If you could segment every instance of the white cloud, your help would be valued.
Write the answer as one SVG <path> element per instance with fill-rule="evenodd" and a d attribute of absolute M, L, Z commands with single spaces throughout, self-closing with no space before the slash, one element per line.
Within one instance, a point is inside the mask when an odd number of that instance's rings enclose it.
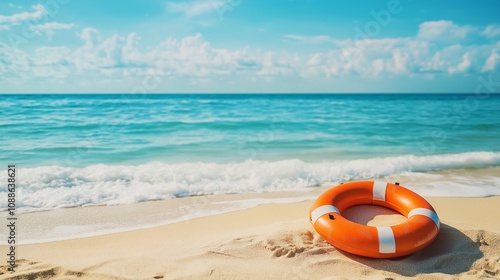
<path fill-rule="evenodd" d="M 20 5 L 17 6 L 13 3 L 9 3 L 9 7 L 11 8 L 15 8 L 22 9 L 22 6 Z"/>
<path fill-rule="evenodd" d="M 381 39 L 367 39 L 355 41 L 346 40 L 337 42 L 342 48 L 310 55 L 300 67 L 300 76 L 308 78 L 323 76 L 327 77 L 356 75 L 365 76 L 374 76 L 389 75 L 408 76 L 432 74 L 451 75 L 459 75 L 465 73 L 480 73 L 492 50 L 498 48 L 494 45 L 465 45 L 457 44 L 448 46 L 414 38 L 383 38 Z M 496 64 L 496 55 L 492 56 L 488 65 Z M 495 70 L 488 66 L 487 71 Z"/>
<path fill-rule="evenodd" d="M 483 72 L 489 71 L 493 71 L 496 67 L 496 65 L 500 63 L 500 56 L 495 49 L 491 53 L 491 54 L 486 61 L 484 66 L 482 69 Z"/>
<path fill-rule="evenodd" d="M 5 15 L 0 15 L 0 24 L 12 25 L 16 25 L 26 21 L 35 20 L 41 19 L 47 12 L 43 5 L 39 4 L 32 6 L 33 11 L 31 12 L 24 12 L 7 16 Z"/>
<path fill-rule="evenodd" d="M 97 29 L 85 28 L 75 34 L 81 39 L 80 47 L 40 47 L 28 55 L 29 52 L 0 45 L 0 55 L 3 59 L 0 63 L 0 72 L 4 77 L 66 77 L 76 75 L 90 79 L 115 79 L 146 76 L 153 72 L 156 76 L 193 81 L 228 80 L 228 77 L 242 77 L 257 81 L 267 81 L 281 77 L 310 79 L 340 77 L 396 77 L 421 75 L 428 78 L 440 75 L 457 76 L 498 70 L 500 45 L 495 42 L 477 44 L 467 39 L 458 39 L 452 42 L 429 40 L 436 34 L 420 37 L 422 33 L 412 37 L 396 38 L 378 38 L 355 40 L 349 39 L 339 40 L 324 36 L 312 36 L 284 35 L 286 39 L 309 43 L 331 42 L 331 49 L 323 52 L 294 54 L 284 51 L 264 50 L 247 47 L 234 49 L 214 47 L 199 34 L 178 38 L 166 38 L 160 44 L 142 46 L 139 35 L 135 33 L 102 37 Z M 71 29 L 75 26 L 58 23 L 51 23 L 39 28 L 40 32 L 58 29 Z"/>
<path fill-rule="evenodd" d="M 24 23 L 30 23 L 27 27 L 28 30 L 34 32 L 35 34 L 40 36 L 45 34 L 49 37 L 53 36 L 55 30 L 73 29 L 76 26 L 73 24 L 54 22 L 46 22 L 48 12 L 42 4 L 38 4 L 31 7 L 33 11 L 29 12 L 23 12 L 15 14 L 9 15 L 0 15 L 0 31 L 5 30 L 9 30 L 11 26 L 16 26 L 20 25 Z M 11 2 L 11 7 L 13 7 Z"/>
<path fill-rule="evenodd" d="M 26 52 L 10 46 L 6 44 L 0 42 L 0 58 L 1 56 L 0 64 L 2 64 L 2 67 L 0 67 L 0 81 L 11 79 L 28 79 L 31 75 L 31 60 Z"/>
<path fill-rule="evenodd" d="M 457 70 L 460 72 L 464 72 L 468 70 L 472 65 L 471 58 L 471 54 L 467 52 L 467 53 L 464 54 L 462 58 L 463 58 L 462 62 L 457 66 Z"/>
<path fill-rule="evenodd" d="M 199 33 L 194 36 L 188 36 L 179 41 L 175 39 L 169 38 L 154 49 L 146 54 L 146 59 L 142 61 L 144 64 L 153 65 L 159 70 L 173 73 L 180 76 L 197 77 L 204 77 L 236 74 L 238 72 L 245 72 L 249 71 L 254 72 L 271 67 L 267 63 L 269 60 L 266 53 L 250 53 L 248 48 L 233 51 L 225 49 L 220 49 L 214 48 L 207 42 L 202 39 Z"/>
<path fill-rule="evenodd" d="M 69 54 L 61 51 L 62 56 L 67 57 L 66 62 L 75 68 L 75 72 L 82 74 L 89 71 L 109 76 L 127 76 L 135 74 L 140 75 L 153 71 L 159 74 L 172 74 L 178 77 L 190 77 L 199 78 L 216 77 L 246 73 L 252 73 L 258 76 L 265 76 L 288 75 L 293 68 L 292 64 L 298 58 L 285 53 L 261 52 L 251 52 L 249 48 L 233 50 L 214 48 L 207 42 L 203 40 L 201 34 L 185 37 L 181 39 L 168 38 L 155 47 L 151 47 L 145 51 L 139 48 L 140 39 L 137 34 L 132 33 L 125 37 L 115 35 L 102 40 L 100 34 L 96 29 L 86 28 L 77 35 L 83 40 L 84 44 Z"/>
<path fill-rule="evenodd" d="M 109 38 L 102 40 L 99 32 L 95 29 L 90 28 L 86 28 L 78 35 L 85 43 L 83 46 L 75 50 L 71 56 L 70 61 L 76 68 L 78 73 L 84 73 L 87 71 L 99 71 L 104 74 L 109 75 L 112 71 L 109 70 L 122 67 L 121 66 L 122 49 L 124 45 L 124 38 L 114 35 Z"/>
<path fill-rule="evenodd" d="M 378 76 L 379 75 L 384 71 L 385 67 L 385 61 L 381 59 L 377 59 L 372 62 L 373 74 L 374 76 Z"/>
<path fill-rule="evenodd" d="M 32 66 L 34 74 L 39 77 L 64 78 L 71 74 L 71 66 L 68 59 L 71 55 L 72 50 L 64 46 L 58 47 L 43 47 L 36 49 L 35 56 L 36 58 Z"/>
<path fill-rule="evenodd" d="M 100 36 L 98 30 L 93 28 L 84 28 L 81 33 L 78 33 L 78 37 L 85 41 L 85 45 L 91 47 L 98 44 L 100 40 Z"/>
<path fill-rule="evenodd" d="M 35 65 L 43 65 L 47 66 L 52 65 L 68 65 L 67 58 L 71 56 L 72 50 L 65 46 L 58 46 L 56 47 L 41 47 L 36 49 L 35 54 L 36 59 L 34 62 Z"/>
<path fill-rule="evenodd" d="M 448 68 L 448 72 L 451 74 L 460 73 L 466 72 L 471 66 L 471 57 L 470 53 L 466 52 L 462 57 L 462 61 L 455 67 L 456 66 L 452 66 Z"/>
<path fill-rule="evenodd" d="M 389 65 L 388 70 L 394 73 L 403 74 L 408 72 L 408 68 L 410 65 L 410 56 L 415 56 L 410 53 L 412 52 L 405 51 L 401 49 L 397 49 L 392 52 L 392 60 L 389 60 L 390 67 Z"/>
<path fill-rule="evenodd" d="M 256 72 L 256 75 L 261 76 L 271 77 L 276 76 L 289 76 L 294 73 L 294 69 L 300 61 L 299 56 L 292 56 L 287 53 L 283 53 L 279 54 L 270 52 L 263 54 L 259 61 L 260 65 L 260 70 Z"/>
<path fill-rule="evenodd" d="M 68 30 L 73 28 L 76 26 L 73 24 L 62 23 L 56 22 L 48 22 L 48 23 L 37 25 L 30 25 L 29 30 L 34 31 L 36 35 L 41 35 L 44 33 L 48 36 L 50 37 L 54 34 L 54 30 Z"/>
<path fill-rule="evenodd" d="M 419 43 L 407 38 L 386 38 L 384 39 L 366 39 L 354 41 L 352 40 L 339 40 L 335 42 L 340 48 L 332 50 L 326 53 L 316 53 L 310 57 L 302 68 L 301 76 L 308 77 L 314 74 L 323 73 L 326 77 L 351 75 L 353 74 L 358 75 L 375 76 L 387 73 L 400 75 L 409 72 L 413 67 L 414 61 L 418 60 L 427 47 L 425 43 Z"/>
<path fill-rule="evenodd" d="M 488 25 L 481 33 L 481 35 L 488 37 L 496 37 L 500 36 L 500 25 Z"/>
<path fill-rule="evenodd" d="M 300 42 L 302 43 L 311 44 L 317 44 L 332 43 L 336 41 L 329 36 L 325 35 L 310 36 L 306 36 L 291 34 L 287 34 L 289 35 L 284 35 L 284 38 L 287 39 Z"/>
<path fill-rule="evenodd" d="M 174 13 L 181 13 L 188 17 L 194 17 L 214 12 L 221 14 L 225 11 L 233 8 L 237 5 L 240 0 L 193 0 L 195 1 L 179 2 L 167 2 L 167 10 Z"/>
<path fill-rule="evenodd" d="M 430 21 L 420 24 L 418 33 L 417 38 L 423 40 L 450 40 L 463 39 L 469 34 L 475 31 L 477 29 L 469 25 L 459 26 L 451 21 L 441 20 L 439 21 Z"/>

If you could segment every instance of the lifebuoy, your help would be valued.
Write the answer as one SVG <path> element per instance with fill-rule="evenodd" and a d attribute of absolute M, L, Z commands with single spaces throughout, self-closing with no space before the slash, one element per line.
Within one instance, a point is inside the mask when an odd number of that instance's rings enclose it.
<path fill-rule="evenodd" d="M 440 222 L 435 210 L 424 198 L 412 191 L 397 184 L 373 181 L 359 181 L 345 183 L 330 189 L 318 197 L 311 207 L 309 214 L 310 221 L 314 228 L 324 239 L 337 248 L 350 253 L 363 256 L 377 258 L 389 258 L 407 255 L 422 249 L 433 241 L 439 232 Z M 359 224 L 344 218 L 341 213 L 350 206 L 369 204 L 383 206 L 394 210 L 407 217 L 407 221 L 397 225 L 376 227 Z"/>

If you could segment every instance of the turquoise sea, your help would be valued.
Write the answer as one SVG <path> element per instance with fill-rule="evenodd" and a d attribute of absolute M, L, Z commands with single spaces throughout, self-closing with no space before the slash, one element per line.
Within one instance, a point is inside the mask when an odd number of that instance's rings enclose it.
<path fill-rule="evenodd" d="M 0 162 L 4 166 L 15 164 L 19 171 L 19 206 L 36 209 L 93 204 L 120 204 L 149 200 L 218 193 L 238 193 L 283 190 L 298 190 L 330 182 L 385 177 L 400 174 L 430 174 L 436 171 L 494 168 L 500 166 L 500 95 L 424 94 L 215 94 L 186 95 L 182 94 L 146 95 L 113 94 L 95 95 L 54 94 L 50 95 L 0 95 Z M 500 178 L 490 178 L 485 184 L 467 188 L 451 184 L 422 189 L 423 194 L 444 194 L 466 196 L 500 195 Z M 0 194 L 6 192 L 5 186 L 0 184 Z M 1 200 L 0 208 L 6 208 L 6 200 Z M 6 180 L 6 174 L 1 173 L 0 180 Z"/>

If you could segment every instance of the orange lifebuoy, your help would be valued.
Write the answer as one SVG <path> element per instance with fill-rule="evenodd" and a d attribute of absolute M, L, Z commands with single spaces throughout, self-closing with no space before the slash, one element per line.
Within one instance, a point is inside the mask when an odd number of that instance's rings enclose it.
<path fill-rule="evenodd" d="M 311 208 L 309 214 L 310 221 L 314 228 L 324 239 L 337 248 L 350 253 L 363 256 L 377 258 L 389 258 L 407 255 L 422 249 L 433 241 L 439 232 L 440 222 L 435 210 L 425 199 L 412 191 L 397 184 L 369 181 L 359 181 L 346 183 L 332 188 L 320 195 Z M 359 224 L 342 217 L 342 212 L 349 207 L 362 204 L 369 204 L 383 206 L 394 210 L 407 217 L 407 221 L 397 225 L 376 227 Z"/>

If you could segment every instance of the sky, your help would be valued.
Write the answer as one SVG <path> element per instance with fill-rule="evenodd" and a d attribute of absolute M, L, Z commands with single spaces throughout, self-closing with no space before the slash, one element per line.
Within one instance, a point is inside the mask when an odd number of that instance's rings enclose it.
<path fill-rule="evenodd" d="M 294 93 L 500 93 L 500 0 L 464 1 L 361 0 L 356 1 L 308 0 L 98 0 L 0 0 L 0 93 Z"/>

